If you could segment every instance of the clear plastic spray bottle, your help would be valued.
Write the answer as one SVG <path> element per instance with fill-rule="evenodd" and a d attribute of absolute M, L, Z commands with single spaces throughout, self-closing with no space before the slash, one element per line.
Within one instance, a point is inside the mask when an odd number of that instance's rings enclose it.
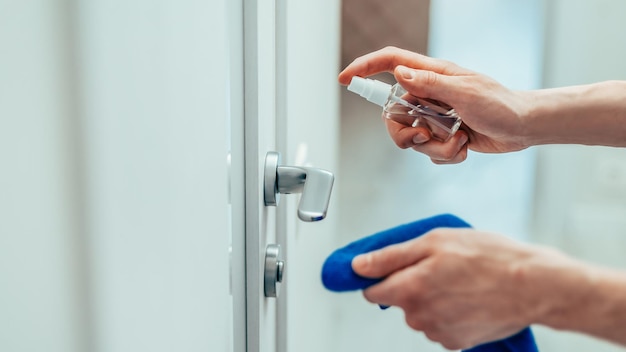
<path fill-rule="evenodd" d="M 396 83 L 392 86 L 386 83 L 376 80 L 354 76 L 348 87 L 349 91 L 356 93 L 373 103 L 383 107 L 383 116 L 388 119 L 392 120 L 405 125 L 414 127 L 421 126 L 428 128 L 434 138 L 440 141 L 447 141 L 458 129 L 462 122 L 461 118 L 453 108 L 441 102 L 429 99 L 415 97 L 407 92 L 403 87 Z"/>

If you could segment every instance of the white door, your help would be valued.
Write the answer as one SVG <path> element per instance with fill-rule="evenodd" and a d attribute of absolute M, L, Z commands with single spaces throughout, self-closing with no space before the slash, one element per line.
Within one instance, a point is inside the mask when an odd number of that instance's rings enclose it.
<path fill-rule="evenodd" d="M 0 126 L 0 157 L 2 161 L 0 185 L 0 351 L 94 352 L 157 351 L 231 352 L 231 314 L 228 271 L 227 144 L 227 56 L 214 54 L 227 46 L 225 7 L 230 0 L 178 1 L 125 0 L 48 0 L 44 1 L 0 1 Z"/>
<path fill-rule="evenodd" d="M 268 151 L 281 152 L 283 166 L 313 166 L 336 171 L 338 28 L 339 3 L 331 0 L 304 3 L 263 0 L 217 0 L 156 2 L 149 0 L 58 0 L 11 7 L 6 23 L 9 29 L 0 39 L 10 49 L 7 84 L 0 87 L 8 98 L 0 110 L 10 118 L 3 141 L 11 166 L 0 207 L 9 215 L 2 225 L 3 273 L 11 287 L 0 292 L 1 327 L 0 350 L 95 351 L 207 351 L 216 352 L 329 350 L 332 311 L 318 278 L 322 260 L 332 248 L 332 234 L 337 212 L 331 201 L 327 219 L 310 224 L 297 220 L 298 195 L 284 195 L 277 206 L 265 206 L 263 193 L 264 159 Z M 263 273 L 266 245 L 280 243 L 286 265 L 279 297 L 265 298 Z M 232 166 L 229 174 L 226 159 L 230 151 Z"/>
<path fill-rule="evenodd" d="M 328 187 L 328 179 L 315 186 L 305 186 L 303 195 L 277 195 L 277 205 L 266 205 L 266 175 L 278 172 L 266 166 L 268 151 L 280 154 L 278 166 L 293 167 L 287 171 L 307 171 L 307 184 L 317 176 L 318 169 L 334 170 L 336 161 L 338 97 L 337 75 L 339 54 L 339 3 L 331 0 L 304 3 L 268 0 L 245 0 L 241 9 L 238 4 L 231 4 L 230 23 L 243 23 L 243 32 L 231 25 L 231 63 L 243 66 L 243 77 L 234 69 L 231 96 L 243 96 L 243 118 L 231 115 L 233 170 L 242 170 L 246 177 L 233 180 L 233 266 L 240 268 L 233 271 L 235 302 L 241 302 L 241 289 L 245 287 L 245 347 L 241 344 L 238 334 L 242 326 L 235 321 L 235 351 L 325 351 L 332 331 L 332 312 L 319 280 L 319 272 L 324 257 L 331 250 L 336 209 L 332 209 L 332 201 L 326 220 L 307 223 L 298 219 L 303 199 L 315 198 L 316 211 Z M 283 282 L 268 288 L 266 259 L 268 246 L 279 245 L 281 250 L 280 258 L 284 264 Z M 237 61 L 239 41 L 243 44 L 243 62 Z M 245 267 L 242 263 L 241 250 L 245 251 Z M 267 297 L 275 288 L 278 297 Z M 241 186 L 246 191 L 241 193 L 235 185 Z M 240 279 L 245 268 L 245 283 Z"/>

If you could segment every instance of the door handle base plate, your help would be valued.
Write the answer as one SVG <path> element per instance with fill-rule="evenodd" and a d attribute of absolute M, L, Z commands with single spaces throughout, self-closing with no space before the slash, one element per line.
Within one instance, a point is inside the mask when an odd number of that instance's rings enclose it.
<path fill-rule="evenodd" d="M 264 293 L 266 297 L 279 297 L 280 282 L 282 282 L 284 271 L 284 262 L 281 258 L 281 247 L 277 244 L 268 244 L 266 248 L 264 274 Z"/>

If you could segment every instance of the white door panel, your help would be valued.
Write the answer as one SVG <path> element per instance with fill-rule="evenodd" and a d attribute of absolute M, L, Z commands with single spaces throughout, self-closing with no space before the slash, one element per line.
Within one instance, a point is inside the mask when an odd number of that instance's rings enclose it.
<path fill-rule="evenodd" d="M 108 1 L 80 1 L 77 13 L 81 67 L 80 82 L 84 133 L 87 198 L 86 205 L 93 326 L 93 346 L 95 351 L 230 351 L 230 306 L 228 288 L 227 139 L 226 76 L 227 56 L 215 54 L 216 48 L 226 48 L 225 2 L 194 2 Z"/>
<path fill-rule="evenodd" d="M 286 43 L 286 113 L 284 163 L 317 167 L 335 172 L 336 179 L 326 219 L 312 223 L 301 222 L 294 216 L 298 197 L 284 197 L 286 226 L 281 242 L 286 247 L 285 254 L 286 266 L 284 283 L 279 301 L 281 314 L 280 329 L 286 337 L 282 352 L 334 351 L 333 341 L 337 323 L 333 304 L 337 296 L 323 289 L 320 280 L 320 270 L 324 259 L 336 246 L 336 226 L 339 215 L 335 200 L 342 180 L 336 173 L 338 169 L 338 95 L 340 87 L 336 79 L 339 68 L 339 32 L 340 2 L 333 0 L 308 1 L 288 1 L 285 39 Z"/>
<path fill-rule="evenodd" d="M 331 0 L 305 3 L 292 1 L 244 0 L 245 144 L 246 176 L 246 242 L 248 351 L 310 351 L 331 350 L 332 320 L 332 307 L 328 307 L 329 295 L 322 288 L 319 277 L 322 262 L 333 246 L 334 222 L 332 204 L 324 221 L 312 223 L 301 222 L 298 218 L 299 195 L 281 195 L 277 208 L 264 206 L 262 188 L 265 156 L 270 150 L 281 153 L 282 165 L 293 166 L 310 166 L 330 170 L 336 169 L 338 110 L 338 85 L 336 81 L 339 56 L 339 3 Z M 277 298 L 263 297 L 263 265 L 266 246 L 275 243 L 281 246 L 285 263 L 285 275 Z"/>

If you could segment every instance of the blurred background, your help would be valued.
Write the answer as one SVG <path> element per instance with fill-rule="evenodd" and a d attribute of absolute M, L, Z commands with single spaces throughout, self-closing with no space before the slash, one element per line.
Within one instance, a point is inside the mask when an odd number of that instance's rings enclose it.
<path fill-rule="evenodd" d="M 504 155 L 470 154 L 466 162 L 458 165 L 436 166 L 426 157 L 410 150 L 398 150 L 388 137 L 379 116 L 378 107 L 343 89 L 341 99 L 341 175 L 339 235 L 347 241 L 414 219 L 445 212 L 457 214 L 476 227 L 501 233 L 519 240 L 552 245 L 579 258 L 622 268 L 626 266 L 626 240 L 623 216 L 626 212 L 626 151 L 614 148 L 573 146 L 543 146 Z M 452 0 L 406 1 L 344 0 L 342 18 L 342 67 L 358 56 L 389 44 L 455 62 L 460 65 L 491 76 L 510 88 L 524 90 L 590 83 L 605 80 L 626 78 L 626 51 L 615 44 L 626 31 L 617 13 L 626 9 L 626 5 L 621 1 L 555 0 L 506 1 L 482 0 L 469 2 Z M 381 350 L 392 344 L 394 351 L 444 351 L 402 325 L 403 313 L 391 310 L 383 315 L 373 309 L 365 309 L 359 293 L 342 297 L 341 305 L 347 312 L 339 325 L 342 350 L 352 349 L 366 351 Z M 586 337 L 535 327 L 539 348 L 546 351 L 618 351 L 622 348 Z M 358 340 L 354 338 L 353 326 L 368 327 Z M 383 339 L 367 338 L 382 335 L 394 337 Z M 389 74 L 379 79 L 394 80 Z"/>
<path fill-rule="evenodd" d="M 211 267 L 228 268 L 228 253 L 213 250 L 228 247 L 228 236 L 216 234 L 211 219 L 229 218 L 226 188 L 214 189 L 192 187 L 217 169 L 209 160 L 222 161 L 229 143 L 228 109 L 210 103 L 228 100 L 228 83 L 218 54 L 229 45 L 225 32 L 214 46 L 202 45 L 204 38 L 229 28 L 222 8 L 210 1 L 159 2 L 141 1 L 0 0 L 0 233 L 0 351 L 157 351 L 229 351 L 229 344 L 215 346 L 210 339 L 237 338 L 229 316 L 236 305 L 221 298 L 206 303 L 203 297 L 215 297 L 215 285 L 228 283 L 227 270 L 210 271 Z M 339 166 L 332 204 L 335 247 L 403 222 L 445 212 L 455 213 L 477 227 L 530 242 L 547 244 L 590 262 L 626 268 L 626 149 L 574 146 L 543 146 L 505 155 L 470 154 L 466 163 L 438 167 L 416 152 L 397 149 L 386 134 L 378 108 L 341 88 L 337 113 Z M 537 89 L 626 78 L 626 50 L 624 46 L 626 2 L 619 0 L 383 0 L 342 0 L 341 5 L 341 48 L 334 74 L 358 56 L 390 44 L 441 58 L 489 75 L 513 89 Z M 332 320 L 332 335 L 318 337 L 334 351 L 441 351 L 445 350 L 405 326 L 402 311 L 391 309 L 382 313 L 356 293 L 310 297 L 326 300 Z M 623 351 L 620 347 L 585 336 L 534 327 L 540 351 Z M 207 131 L 219 131 L 215 141 L 223 149 L 206 149 Z M 217 275 L 206 281 L 197 278 L 199 266 Z M 216 79 L 225 91 L 211 90 Z"/>

